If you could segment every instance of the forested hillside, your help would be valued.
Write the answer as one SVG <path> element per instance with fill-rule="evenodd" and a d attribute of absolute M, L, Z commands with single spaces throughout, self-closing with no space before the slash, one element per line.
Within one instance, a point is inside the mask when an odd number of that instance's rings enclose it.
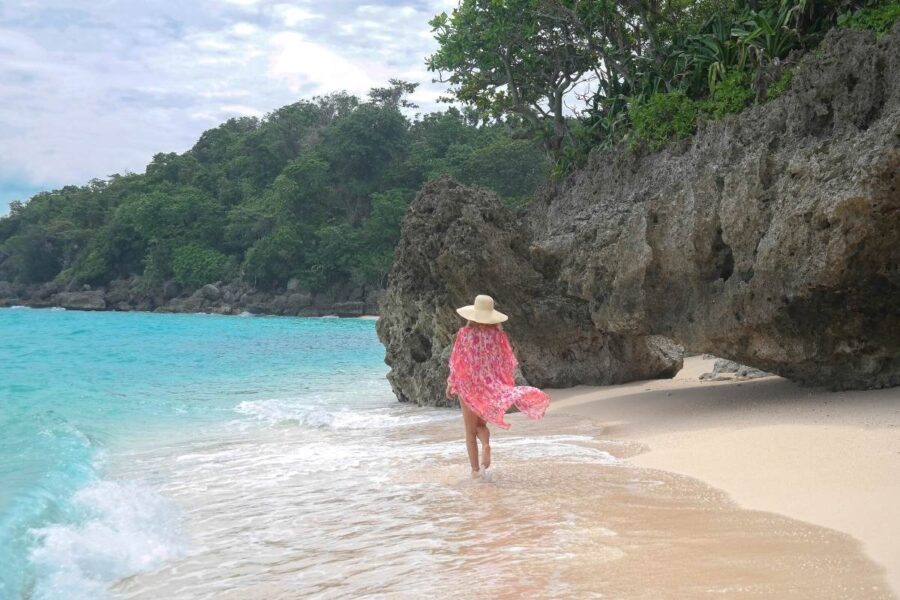
<path fill-rule="evenodd" d="M 0 219 L 0 283 L 29 284 L 55 282 L 47 294 L 128 279 L 132 293 L 159 291 L 166 282 L 177 282 L 177 296 L 218 280 L 261 291 L 293 288 L 316 293 L 349 287 L 382 288 L 399 234 L 399 222 L 418 188 L 441 174 L 496 191 L 509 205 L 525 202 L 549 175 L 559 177 L 581 166 L 596 151 L 648 153 L 697 131 L 699 125 L 771 100 L 789 88 L 798 57 L 815 49 L 828 31 L 837 25 L 888 32 L 900 16 L 899 0 L 788 0 L 585 2 L 577 0 L 461 0 L 457 8 L 430 21 L 439 48 L 425 62 L 464 110 L 451 109 L 411 119 L 404 115 L 415 108 L 406 98 L 417 85 L 395 79 L 362 99 L 343 93 L 304 100 L 277 110 L 263 118 L 236 118 L 204 133 L 189 152 L 156 155 L 143 174 L 126 174 L 37 195 L 26 203 L 12 203 L 10 216 Z M 9 287 L 8 298 L 22 295 Z"/>
<path fill-rule="evenodd" d="M 190 151 L 155 155 L 143 174 L 125 174 L 37 195 L 26 203 L 12 203 L 10 216 L 0 219 L 0 280 L 21 283 L 56 282 L 65 286 L 105 285 L 113 280 L 137 277 L 147 290 L 173 279 L 186 291 L 210 282 L 239 280 L 261 290 L 279 288 L 294 277 L 302 288 L 317 292 L 341 284 L 380 286 L 389 267 L 405 208 L 423 182 L 443 174 L 492 189 L 511 204 L 523 201 L 544 181 L 548 166 L 544 153 L 528 140 L 513 140 L 502 126 L 478 126 L 474 118 L 454 109 L 410 119 L 400 109 L 414 108 L 404 97 L 415 85 L 393 80 L 388 87 L 373 89 L 366 101 L 343 92 L 282 107 L 263 118 L 238 117 L 204 133 Z"/>

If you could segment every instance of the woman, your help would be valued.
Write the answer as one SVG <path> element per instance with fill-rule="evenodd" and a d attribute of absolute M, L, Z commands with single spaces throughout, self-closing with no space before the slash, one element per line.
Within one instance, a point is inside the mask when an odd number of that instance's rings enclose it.
<path fill-rule="evenodd" d="M 466 443 L 473 478 L 480 475 L 477 439 L 482 443 L 482 465 L 485 470 L 491 465 L 489 421 L 504 429 L 510 428 L 503 416 L 512 404 L 532 419 L 541 419 L 549 403 L 549 397 L 539 389 L 529 386 L 515 386 L 514 370 L 518 362 L 512 351 L 508 337 L 500 324 L 508 319 L 507 315 L 495 310 L 493 298 L 486 295 L 477 295 L 473 304 L 455 310 L 468 321 L 457 333 L 449 361 L 450 371 L 446 391 L 447 398 L 457 395 L 460 399 L 466 435 Z"/>

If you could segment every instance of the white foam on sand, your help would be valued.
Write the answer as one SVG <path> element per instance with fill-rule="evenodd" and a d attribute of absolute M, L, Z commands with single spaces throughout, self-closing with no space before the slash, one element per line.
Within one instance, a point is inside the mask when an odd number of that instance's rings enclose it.
<path fill-rule="evenodd" d="M 41 599 L 65 598 L 70 600 L 106 598 L 109 588 L 117 581 L 132 574 L 153 570 L 164 562 L 178 558 L 184 554 L 186 547 L 182 532 L 180 511 L 177 505 L 148 486 L 135 482 L 98 481 L 78 491 L 72 499 L 73 507 L 85 516 L 76 523 L 52 525 L 30 531 L 39 541 L 29 556 L 38 575 L 32 598 Z"/>
<path fill-rule="evenodd" d="M 411 412 L 392 407 L 364 409 L 329 409 L 310 404 L 308 399 L 301 401 L 277 399 L 243 401 L 233 409 L 240 414 L 271 425 L 280 424 L 297 424 L 309 427 L 335 429 L 384 429 L 417 425 L 458 418 L 458 414 L 448 410 L 423 411 Z"/>

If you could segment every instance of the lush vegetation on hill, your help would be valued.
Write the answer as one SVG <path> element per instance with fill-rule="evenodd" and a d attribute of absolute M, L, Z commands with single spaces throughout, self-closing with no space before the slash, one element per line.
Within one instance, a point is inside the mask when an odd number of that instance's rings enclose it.
<path fill-rule="evenodd" d="M 440 46 L 427 63 L 450 87 L 450 94 L 487 120 L 503 119 L 541 142 L 556 161 L 557 173 L 580 164 L 591 150 L 625 144 L 634 149 L 656 149 L 675 138 L 693 134 L 699 119 L 718 118 L 775 97 L 789 86 L 793 57 L 817 44 L 834 24 L 887 31 L 900 16 L 898 0 L 643 0 L 625 1 L 539 0 L 462 0 L 457 10 L 437 16 L 431 23 Z"/>
<path fill-rule="evenodd" d="M 0 219 L 0 280 L 99 284 L 136 275 L 149 289 L 171 278 L 190 289 L 211 281 L 240 279 L 259 288 L 276 288 L 296 277 L 307 290 L 323 290 L 342 283 L 381 285 L 390 265 L 402 215 L 415 192 L 426 180 L 444 174 L 492 189 L 512 205 L 530 197 L 554 165 L 556 175 L 581 164 L 592 150 L 622 145 L 635 150 L 653 149 L 694 132 L 700 120 L 719 118 L 773 98 L 789 87 L 796 55 L 814 46 L 834 24 L 887 32 L 900 17 L 900 0 L 461 0 L 458 8 L 431 21 L 439 47 L 426 63 L 449 87 L 451 97 L 466 107 L 409 120 L 400 109 L 413 107 L 405 98 L 416 85 L 394 79 L 388 87 L 373 89 L 365 101 L 345 93 L 315 98 L 278 109 L 264 118 L 237 118 L 205 133 L 188 153 L 156 155 L 144 174 L 126 174 L 37 195 L 26 203 L 13 203 L 10 216 Z"/>
<path fill-rule="evenodd" d="M 236 118 L 204 133 L 191 151 L 156 155 L 143 174 L 128 174 L 39 194 L 26 203 L 12 203 L 10 216 L 0 219 L 0 280 L 34 283 L 53 280 L 98 285 L 114 279 L 138 276 L 151 287 L 173 278 L 187 288 L 238 277 L 262 289 L 280 286 L 295 276 L 306 289 L 321 290 L 342 282 L 380 285 L 389 267 L 405 207 L 424 181 L 444 174 L 494 190 L 512 205 L 530 196 L 546 177 L 548 162 L 532 141 L 512 139 L 501 125 L 476 126 L 471 116 L 454 109 L 410 120 L 400 111 L 410 106 L 404 96 L 416 86 L 393 80 L 390 86 L 373 90 L 366 102 L 344 93 L 284 106 L 263 118 Z"/>

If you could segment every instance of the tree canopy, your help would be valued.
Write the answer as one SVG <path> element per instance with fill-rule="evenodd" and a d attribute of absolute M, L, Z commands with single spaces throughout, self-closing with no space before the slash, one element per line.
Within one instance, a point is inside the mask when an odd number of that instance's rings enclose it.
<path fill-rule="evenodd" d="M 204 133 L 187 153 L 157 153 L 143 174 L 127 174 L 38 194 L 25 203 L 13 203 L 10 215 L 0 219 L 0 279 L 28 283 L 51 281 L 102 284 L 118 278 L 139 277 L 150 287 L 173 278 L 188 290 L 213 281 L 240 279 L 260 288 L 280 287 L 293 277 L 309 290 L 323 290 L 346 283 L 382 286 L 399 236 L 399 225 L 409 201 L 425 181 L 443 175 L 494 190 L 509 204 L 523 202 L 544 181 L 549 168 L 542 152 L 530 141 L 512 139 L 500 125 L 479 125 L 472 116 L 454 108 L 410 119 L 400 111 L 415 107 L 407 98 L 416 85 L 392 79 L 386 87 L 373 89 L 366 100 L 342 92 L 278 108 L 264 118 L 238 117 Z"/>
<path fill-rule="evenodd" d="M 449 99 L 461 102 L 485 121 L 503 122 L 519 136 L 538 139 L 562 171 L 581 162 L 590 150 L 627 141 L 634 145 L 656 146 L 670 138 L 647 138 L 647 132 L 690 133 L 697 118 L 717 118 L 771 97 L 786 86 L 783 65 L 793 51 L 811 48 L 837 22 L 885 31 L 900 15 L 897 0 L 624 0 L 461 0 L 456 9 L 436 16 L 430 23 L 439 47 L 427 60 L 427 66 L 449 85 Z M 691 120 L 687 127 L 631 127 L 636 120 L 651 121 L 663 104 L 681 105 L 685 97 L 690 103 Z M 650 102 L 652 115 L 639 113 Z"/>

